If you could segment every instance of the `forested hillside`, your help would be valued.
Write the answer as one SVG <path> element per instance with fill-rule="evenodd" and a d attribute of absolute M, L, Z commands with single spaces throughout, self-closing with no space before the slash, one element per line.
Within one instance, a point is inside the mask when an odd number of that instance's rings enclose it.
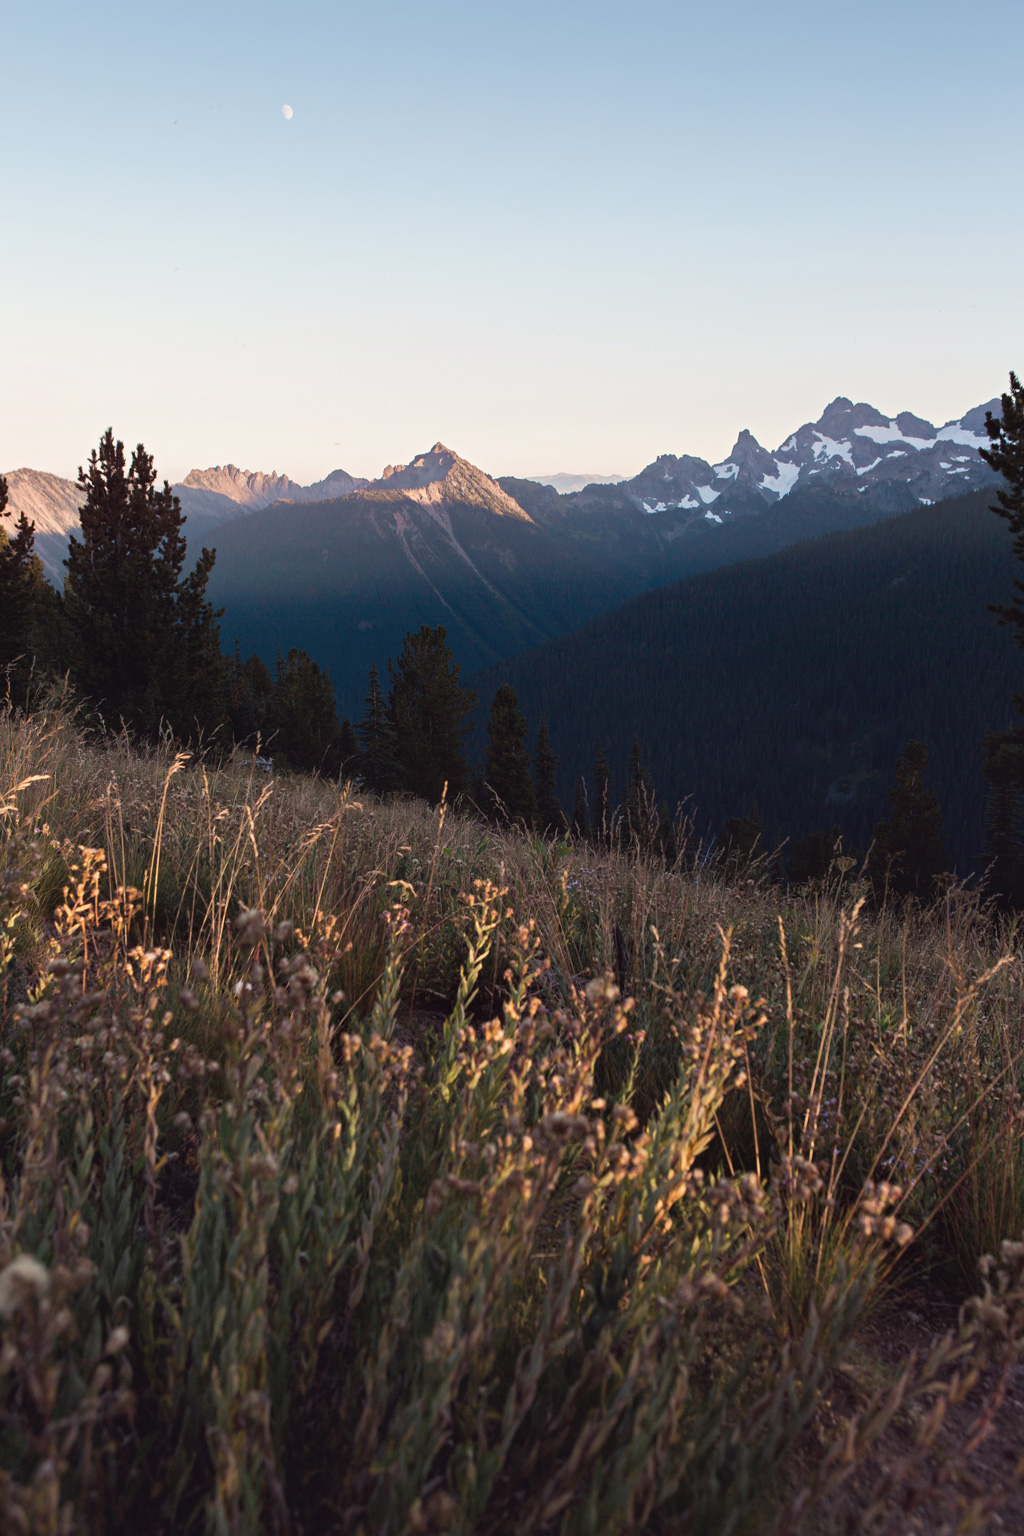
<path fill-rule="evenodd" d="M 657 793 L 671 804 L 688 796 L 699 833 L 714 833 L 756 801 L 770 840 L 797 836 L 837 821 L 862 850 L 885 803 L 897 753 L 908 738 L 917 736 L 930 748 L 929 780 L 939 794 L 958 867 L 965 870 L 981 853 L 984 826 L 983 731 L 1008 723 L 1011 694 L 1024 683 L 1024 660 L 985 606 L 1008 596 L 1015 568 L 1006 527 L 989 509 L 990 494 L 982 492 L 914 511 L 868 528 L 839 533 L 645 594 L 568 636 L 488 670 L 473 680 L 484 702 L 505 680 L 512 684 L 533 730 L 545 715 L 560 764 L 560 796 L 571 807 L 575 778 L 588 771 L 599 748 L 608 751 L 615 795 L 621 788 L 633 739 L 638 737 Z"/>

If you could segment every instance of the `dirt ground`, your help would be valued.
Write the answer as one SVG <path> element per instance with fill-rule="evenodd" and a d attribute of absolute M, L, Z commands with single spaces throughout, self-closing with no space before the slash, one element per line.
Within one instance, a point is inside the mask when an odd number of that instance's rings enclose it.
<path fill-rule="evenodd" d="M 896 1499 L 887 1500 L 876 1524 L 864 1526 L 864 1513 L 873 1497 L 882 1468 L 907 1456 L 914 1448 L 915 1430 L 922 1413 L 911 1408 L 898 1414 L 879 1440 L 874 1453 L 802 1529 L 810 1536 L 859 1536 L 868 1531 L 900 1536 L 942 1536 L 948 1532 L 977 1532 L 989 1536 L 1024 1536 L 1024 1364 L 1010 1367 L 1003 1400 L 968 1457 L 962 1474 L 949 1475 L 957 1452 L 978 1428 L 979 1416 L 997 1379 L 991 1372 L 963 1402 L 950 1408 L 933 1448 L 921 1466 L 916 1482 L 933 1488 L 931 1494 L 907 1509 Z M 912 1350 L 924 1357 L 935 1340 L 957 1326 L 957 1307 L 950 1302 L 891 1301 L 866 1324 L 850 1364 L 839 1372 L 813 1438 L 828 1443 L 852 1415 L 862 1409 L 874 1393 L 895 1382 Z M 817 1459 L 813 1442 L 800 1449 L 793 1481 L 812 1473 Z M 1007 1496 L 990 1512 L 967 1513 L 975 1499 L 988 1500 L 1008 1488 Z"/>

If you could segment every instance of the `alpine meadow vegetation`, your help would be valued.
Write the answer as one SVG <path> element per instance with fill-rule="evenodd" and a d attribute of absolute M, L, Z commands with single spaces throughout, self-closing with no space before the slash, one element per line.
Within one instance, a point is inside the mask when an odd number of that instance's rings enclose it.
<path fill-rule="evenodd" d="M 1024 1339 L 1024 1180 L 1020 1141 L 1024 1001 L 1017 924 L 951 884 L 936 905 L 867 908 L 868 876 L 843 867 L 791 891 L 702 857 L 677 824 L 674 856 L 603 825 L 600 843 L 544 835 L 406 797 L 379 799 L 340 780 L 261 773 L 80 731 L 74 716 L 53 706 L 0 720 L 0 1530 L 21 1533 L 450 1533 L 468 1536 L 905 1531 L 915 1508 L 928 1531 L 978 1530 L 1014 1488 L 1020 1468 L 977 1461 L 999 1426 Z M 951 1298 L 933 1335 L 904 1336 L 897 1321 L 935 1295 Z"/>

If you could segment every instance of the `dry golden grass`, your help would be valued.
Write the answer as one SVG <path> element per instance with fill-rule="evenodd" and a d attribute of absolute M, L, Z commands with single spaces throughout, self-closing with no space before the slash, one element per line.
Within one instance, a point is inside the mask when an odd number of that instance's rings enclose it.
<path fill-rule="evenodd" d="M 856 881 L 790 894 L 756 879 L 737 883 L 684 851 L 677 864 L 509 833 L 405 799 L 381 804 L 347 786 L 221 769 L 121 742 L 88 744 L 61 712 L 0 722 L 0 1529 L 38 1533 L 84 1531 L 584 1533 L 796 1530 L 831 1502 L 901 1414 L 915 1426 L 903 1465 L 881 1464 L 859 1491 L 849 1529 L 886 1530 L 908 1500 L 943 1495 L 950 1521 L 982 1521 L 1001 1489 L 976 1502 L 962 1475 L 1000 1401 L 1024 1335 L 1024 1171 L 1020 1162 L 1022 991 L 1016 932 L 959 889 L 937 911 L 866 915 Z M 814 1469 L 791 1485 L 823 1401 L 881 1293 L 926 1284 L 966 1298 L 957 1327 L 826 1434 Z M 928 1455 L 949 1409 L 976 1401 L 945 1445 L 941 1491 Z M 979 1254 L 995 1254 L 975 1300 Z"/>

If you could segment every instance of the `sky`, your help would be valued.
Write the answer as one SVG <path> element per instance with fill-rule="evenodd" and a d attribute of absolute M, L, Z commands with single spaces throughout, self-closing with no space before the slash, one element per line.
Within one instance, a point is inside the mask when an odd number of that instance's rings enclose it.
<path fill-rule="evenodd" d="M 1024 214 L 1019 165 L 1024 19 L 1021 0 L 813 0 L 518 0 L 514 6 L 485 0 L 0 0 L 0 471 L 25 466 L 72 475 L 109 424 L 130 445 L 143 440 L 163 477 L 228 461 L 310 482 L 339 467 L 370 477 L 441 440 L 490 472 L 631 474 L 664 451 L 723 458 L 744 426 L 770 449 L 839 394 L 943 423 L 1002 391 L 1010 368 L 1024 369 Z"/>

